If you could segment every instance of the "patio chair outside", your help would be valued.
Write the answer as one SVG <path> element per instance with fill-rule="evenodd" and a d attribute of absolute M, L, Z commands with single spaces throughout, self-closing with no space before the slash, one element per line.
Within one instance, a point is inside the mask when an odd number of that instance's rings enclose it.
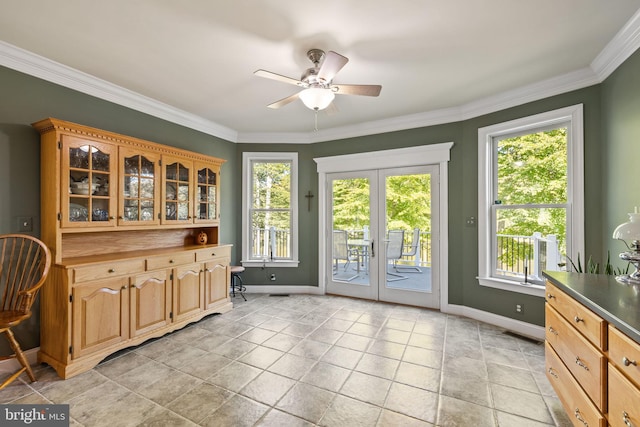
<path fill-rule="evenodd" d="M 333 275 L 336 276 L 339 271 L 339 261 L 345 261 L 344 270 L 346 272 L 350 264 L 353 259 L 353 255 L 348 246 L 348 235 L 346 230 L 333 230 L 333 250 L 334 270 Z M 351 277 L 341 278 L 335 278 L 336 281 L 353 281 L 358 275 L 356 274 Z M 359 262 L 359 260 L 356 256 L 355 262 Z"/>

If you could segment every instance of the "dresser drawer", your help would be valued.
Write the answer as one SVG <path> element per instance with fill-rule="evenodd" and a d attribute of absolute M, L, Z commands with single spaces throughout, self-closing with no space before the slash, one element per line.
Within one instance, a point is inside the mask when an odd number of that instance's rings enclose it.
<path fill-rule="evenodd" d="M 545 337 L 548 343 L 553 347 L 564 363 L 587 394 L 601 411 L 606 412 L 606 357 L 588 341 L 570 324 L 548 304 L 545 304 Z"/>
<path fill-rule="evenodd" d="M 545 367 L 546 375 L 555 390 L 567 413 L 572 419 L 574 425 L 583 425 L 603 427 L 607 424 L 604 417 L 593 404 L 589 399 L 550 345 L 546 342 L 545 347 Z"/>
<path fill-rule="evenodd" d="M 129 260 L 123 260 L 100 264 L 94 264 L 73 268 L 73 279 L 74 283 L 84 282 L 92 280 L 139 273 L 145 271 L 145 259 L 133 259 Z"/>
<path fill-rule="evenodd" d="M 146 262 L 147 270 L 153 270 L 163 268 L 168 268 L 173 267 L 179 265 L 191 263 L 195 261 L 195 256 L 193 252 L 187 251 L 188 252 L 183 252 L 166 255 L 159 256 L 148 258 Z"/>
<path fill-rule="evenodd" d="M 610 426 L 615 427 L 640 426 L 640 390 L 636 387 L 626 378 L 611 364 L 609 364 L 609 412 L 607 416 Z"/>
<path fill-rule="evenodd" d="M 610 362 L 614 363 L 618 368 L 622 372 L 640 387 L 640 345 L 626 336 L 626 335 L 611 325 L 609 325 L 609 351 L 608 353 Z"/>
<path fill-rule="evenodd" d="M 607 325 L 604 320 L 551 283 L 547 281 L 546 286 L 546 301 L 560 313 L 578 330 L 590 341 L 604 352 L 607 348 L 607 338 L 606 340 Z"/>
<path fill-rule="evenodd" d="M 198 262 L 207 261 L 212 259 L 221 257 L 225 257 L 229 258 L 231 251 L 229 246 L 222 246 L 218 247 L 212 247 L 204 249 L 198 250 L 196 252 L 196 261 Z"/>

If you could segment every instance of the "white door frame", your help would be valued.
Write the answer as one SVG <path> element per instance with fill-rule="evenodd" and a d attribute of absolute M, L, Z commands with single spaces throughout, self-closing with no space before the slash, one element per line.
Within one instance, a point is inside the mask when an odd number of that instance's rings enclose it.
<path fill-rule="evenodd" d="M 331 241 L 330 230 L 326 230 L 326 222 L 327 202 L 326 175 L 330 173 L 412 166 L 439 165 L 440 186 L 439 221 L 440 239 L 437 245 L 437 249 L 441 255 L 439 263 L 439 273 L 440 305 L 441 309 L 448 306 L 448 163 L 453 142 L 444 143 L 397 149 L 384 150 L 354 154 L 314 158 L 319 176 L 318 180 L 319 240 L 318 254 L 319 288 L 321 294 L 326 293 L 327 278 L 326 273 L 326 248 L 327 242 Z"/>

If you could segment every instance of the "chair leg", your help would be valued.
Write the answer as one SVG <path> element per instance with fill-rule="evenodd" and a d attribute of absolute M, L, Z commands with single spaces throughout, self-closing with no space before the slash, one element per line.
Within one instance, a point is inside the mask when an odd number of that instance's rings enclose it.
<path fill-rule="evenodd" d="M 35 376 L 24 354 L 21 349 L 19 344 L 15 338 L 14 335 L 10 329 L 6 329 L 4 332 L 11 347 L 15 354 L 16 358 L 22 366 L 22 368 L 5 380 L 0 386 L 0 390 L 2 389 L 12 382 L 21 374 L 26 371 L 29 378 L 31 382 L 35 382 L 36 380 Z"/>
<path fill-rule="evenodd" d="M 245 301 L 247 301 L 246 297 L 244 295 L 245 288 L 244 287 L 242 277 L 239 275 L 236 276 L 236 277 L 240 282 L 239 290 L 240 294 L 244 300 Z"/>

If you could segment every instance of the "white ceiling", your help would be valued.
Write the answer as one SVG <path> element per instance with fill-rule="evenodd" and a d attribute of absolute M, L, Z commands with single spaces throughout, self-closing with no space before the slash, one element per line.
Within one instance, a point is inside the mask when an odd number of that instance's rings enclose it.
<path fill-rule="evenodd" d="M 71 0 L 2 0 L 0 18 L 0 64 L 236 142 L 309 142 L 419 126 L 461 119 L 600 82 L 640 45 L 640 0 L 326 0 L 315 2 L 292 0 L 113 0 L 103 1 Z M 314 132 L 314 113 L 298 101 L 274 111 L 265 106 L 297 91 L 297 87 L 252 75 L 259 68 L 295 78 L 312 65 L 306 57 L 308 48 L 331 49 L 351 59 L 335 78 L 334 83 L 383 85 L 380 97 L 336 96 L 337 114 L 319 113 L 319 132 Z"/>

